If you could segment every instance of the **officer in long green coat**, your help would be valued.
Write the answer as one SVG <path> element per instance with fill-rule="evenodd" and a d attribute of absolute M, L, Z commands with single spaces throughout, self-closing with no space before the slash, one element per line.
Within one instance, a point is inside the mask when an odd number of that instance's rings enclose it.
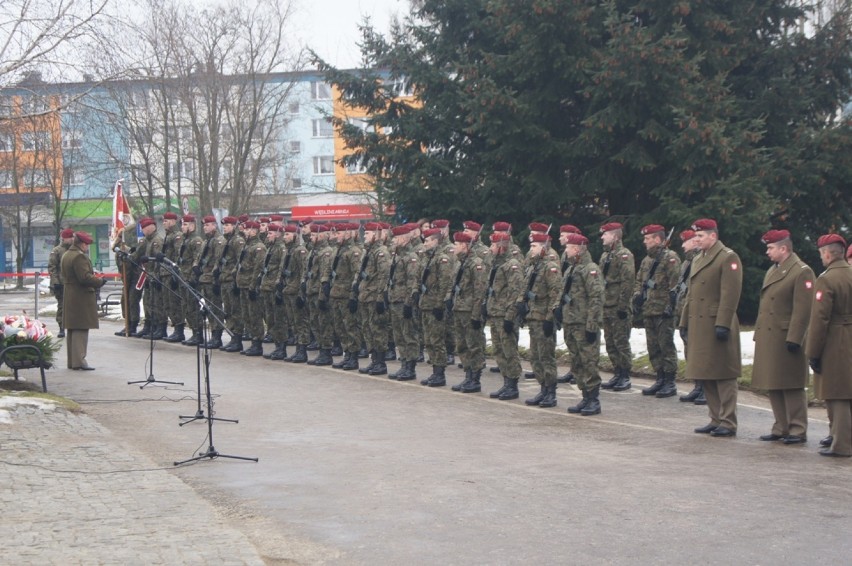
<path fill-rule="evenodd" d="M 61 259 L 64 254 L 72 245 L 74 232 L 72 229 L 68 228 L 62 230 L 60 234 L 61 239 L 60 244 L 54 247 L 51 252 L 48 261 L 48 270 L 50 278 L 50 287 L 53 294 L 57 300 L 57 306 L 56 321 L 59 327 L 59 331 L 57 337 L 61 338 L 65 336 L 63 324 L 63 314 L 64 302 L 63 297 L 64 287 L 61 274 Z"/>
<path fill-rule="evenodd" d="M 75 232 L 72 244 L 59 263 L 64 285 L 64 311 L 63 325 L 67 333 L 65 348 L 67 353 L 67 368 L 75 370 L 94 370 L 86 361 L 89 330 L 99 328 L 96 291 L 105 284 L 105 280 L 94 275 L 92 263 L 88 255 L 89 247 L 93 240 L 91 236 L 85 232 Z"/>

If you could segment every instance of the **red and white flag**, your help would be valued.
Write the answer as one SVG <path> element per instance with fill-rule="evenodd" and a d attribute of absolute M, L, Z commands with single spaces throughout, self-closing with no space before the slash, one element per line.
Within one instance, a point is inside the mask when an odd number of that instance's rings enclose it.
<path fill-rule="evenodd" d="M 121 179 L 115 183 L 113 198 L 113 207 L 111 227 L 111 235 L 110 240 L 113 242 L 117 241 L 122 235 L 125 228 L 134 222 L 128 203 L 123 194 L 122 181 Z"/>

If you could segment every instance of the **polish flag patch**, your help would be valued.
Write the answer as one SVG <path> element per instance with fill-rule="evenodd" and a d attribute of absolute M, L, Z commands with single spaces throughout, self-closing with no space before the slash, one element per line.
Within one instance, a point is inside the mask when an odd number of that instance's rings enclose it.
<path fill-rule="evenodd" d="M 590 270 L 590 275 L 595 276 L 597 275 L 597 271 L 596 270 L 592 270 L 591 272 Z"/>
<path fill-rule="evenodd" d="M 815 295 L 815 300 L 817 301 L 821 301 L 823 295 L 822 291 L 817 291 Z"/>
<path fill-rule="evenodd" d="M 806 279 L 805 284 L 806 289 L 812 289 L 813 285 L 812 281 Z"/>
<path fill-rule="evenodd" d="M 732 271 L 736 271 L 740 268 L 739 267 L 738 263 L 734 262 L 732 262 L 730 267 Z"/>

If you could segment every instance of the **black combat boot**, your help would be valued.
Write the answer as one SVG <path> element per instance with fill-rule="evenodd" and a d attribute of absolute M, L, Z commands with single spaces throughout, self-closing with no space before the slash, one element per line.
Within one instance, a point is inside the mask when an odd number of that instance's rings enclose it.
<path fill-rule="evenodd" d="M 601 384 L 601 388 L 606 390 L 612 389 L 622 380 L 621 373 L 622 368 L 616 367 L 614 370 L 613 377 L 609 380 Z"/>
<path fill-rule="evenodd" d="M 405 370 L 402 374 L 398 374 L 397 379 L 399 381 L 408 381 L 415 380 L 417 376 L 416 373 L 416 360 L 409 360 L 404 362 L 404 370 Z"/>
<path fill-rule="evenodd" d="M 675 382 L 676 374 L 673 372 L 669 373 L 665 373 L 663 387 L 654 395 L 658 398 L 664 398 L 676 395 L 677 393 L 677 388 Z"/>
<path fill-rule="evenodd" d="M 273 351 L 269 352 L 264 352 L 263 357 L 265 359 L 273 359 L 272 356 L 274 355 L 278 355 L 279 352 L 283 345 L 283 343 L 275 343 L 275 348 Z M 282 359 L 287 356 L 285 355 L 285 356 L 276 359 Z"/>
<path fill-rule="evenodd" d="M 264 336 L 262 342 L 265 343 L 274 343 L 274 338 L 267 332 Z"/>
<path fill-rule="evenodd" d="M 376 363 L 373 368 L 368 370 L 368 375 L 383 375 L 387 374 L 387 368 L 385 360 L 386 351 L 380 351 L 376 353 Z"/>
<path fill-rule="evenodd" d="M 662 370 L 657 370 L 657 377 L 655 383 L 649 387 L 642 389 L 642 395 L 646 396 L 650 396 L 654 395 L 663 387 L 665 379 L 664 374 Z"/>
<path fill-rule="evenodd" d="M 575 406 L 568 407 L 567 412 L 573 414 L 580 414 L 582 410 L 586 407 L 589 402 L 588 394 L 584 389 L 582 392 L 582 398 Z"/>
<path fill-rule="evenodd" d="M 307 360 L 307 345 L 303 344 L 298 344 L 296 350 L 293 355 L 287 358 L 286 361 L 294 363 L 305 363 Z"/>
<path fill-rule="evenodd" d="M 679 399 L 682 402 L 694 402 L 699 396 L 702 392 L 703 388 L 702 384 L 700 380 L 695 380 L 693 389 L 688 393 L 680 396 Z"/>
<path fill-rule="evenodd" d="M 419 355 L 416 361 L 420 363 L 424 363 L 425 361 L 424 349 L 422 346 L 419 351 Z"/>
<path fill-rule="evenodd" d="M 557 384 L 554 384 L 546 386 L 545 390 L 545 395 L 539 404 L 539 407 L 544 408 L 549 408 L 557 406 L 557 401 L 556 394 Z"/>
<path fill-rule="evenodd" d="M 580 414 L 583 416 L 587 416 L 596 415 L 601 413 L 601 407 L 599 399 L 599 394 L 600 388 L 596 387 L 588 392 L 586 405 L 581 409 Z"/>
<path fill-rule="evenodd" d="M 172 343 L 185 341 L 185 336 L 184 332 L 185 324 L 177 324 L 174 328 L 174 332 L 166 337 L 165 336 L 164 341 Z"/>
<path fill-rule="evenodd" d="M 141 338 L 146 339 L 150 337 L 152 330 L 153 322 L 146 320 L 141 330 L 133 335 L 133 337 Z"/>
<path fill-rule="evenodd" d="M 243 330 L 241 337 L 243 341 L 249 341 L 253 339 L 247 330 Z"/>
<path fill-rule="evenodd" d="M 478 369 L 476 370 L 472 370 L 471 374 L 471 378 L 467 385 L 463 384 L 460 390 L 463 393 L 473 393 L 481 391 L 481 379 L 482 369 Z"/>
<path fill-rule="evenodd" d="M 497 398 L 500 400 L 511 400 L 519 398 L 519 393 L 518 386 L 519 378 L 508 378 L 506 388 L 504 392 Z"/>
<path fill-rule="evenodd" d="M 506 390 L 508 386 L 509 379 L 504 376 L 503 379 L 503 386 L 496 391 L 489 394 L 489 398 L 499 398 Z"/>
<path fill-rule="evenodd" d="M 696 405 L 706 405 L 707 403 L 704 390 L 703 381 L 696 381 L 699 385 L 700 390 L 698 396 L 695 398 L 694 403 Z"/>
<path fill-rule="evenodd" d="M 234 334 L 227 345 L 221 348 L 224 352 L 240 352 L 243 350 L 242 337 L 238 334 Z"/>
<path fill-rule="evenodd" d="M 371 355 L 370 353 L 367 349 L 365 344 L 362 344 L 356 356 L 360 359 L 365 359 L 372 356 Z"/>
<path fill-rule="evenodd" d="M 466 385 L 472 378 L 472 370 L 468 367 L 465 371 L 465 377 L 463 381 L 457 384 L 452 386 L 451 389 L 456 392 L 461 391 L 462 387 Z"/>
<path fill-rule="evenodd" d="M 297 345 L 296 341 L 296 337 L 292 330 L 292 329 L 288 331 L 288 338 L 286 342 L 286 345 L 291 346 L 295 346 Z"/>
<path fill-rule="evenodd" d="M 167 336 L 168 332 L 167 328 L 169 323 L 165 322 L 154 326 L 155 329 L 152 338 L 154 340 L 162 340 Z"/>
<path fill-rule="evenodd" d="M 630 377 L 630 373 L 629 369 L 625 368 L 621 368 L 621 377 L 619 381 L 615 385 L 612 390 L 618 392 L 629 390 L 632 386 Z"/>
<path fill-rule="evenodd" d="M 343 358 L 338 362 L 332 363 L 332 368 L 341 369 L 350 361 L 351 357 L 351 353 L 347 351 L 343 353 Z"/>
<path fill-rule="evenodd" d="M 349 371 L 350 370 L 359 370 L 359 360 L 357 352 L 347 352 L 349 359 L 341 367 L 341 369 Z"/>
<path fill-rule="evenodd" d="M 335 339 L 330 353 L 333 356 L 339 356 L 344 355 L 344 352 L 341 343 L 339 339 Z"/>
<path fill-rule="evenodd" d="M 433 366 L 433 373 L 426 379 L 421 381 L 421 384 L 430 387 L 440 387 L 446 385 L 445 370 L 444 366 Z"/>
<path fill-rule="evenodd" d="M 137 323 L 130 323 L 126 329 L 124 328 L 114 334 L 117 336 L 125 337 L 126 336 L 132 337 L 136 334 L 137 330 Z"/>
<path fill-rule="evenodd" d="M 193 329 L 190 337 L 180 342 L 184 345 L 189 346 L 196 346 L 202 343 L 201 337 L 201 333 L 197 330 Z"/>
<path fill-rule="evenodd" d="M 570 371 L 562 376 L 557 377 L 557 384 L 561 384 L 576 383 L 572 372 Z"/>
<path fill-rule="evenodd" d="M 221 338 L 224 330 L 218 329 L 212 332 L 212 337 L 205 343 L 204 347 L 207 349 L 217 349 L 222 346 L 222 342 Z"/>
<path fill-rule="evenodd" d="M 542 401 L 545 397 L 547 393 L 547 388 L 543 383 L 540 385 L 541 389 L 540 391 L 535 397 L 525 400 L 525 404 L 531 406 L 538 406 Z"/>
<path fill-rule="evenodd" d="M 306 350 L 309 351 L 315 351 L 319 350 L 319 345 L 315 338 L 314 339 L 312 335 L 312 339 L 310 343 L 306 346 Z"/>
<path fill-rule="evenodd" d="M 286 341 L 276 344 L 278 348 L 272 354 L 268 359 L 275 360 L 281 360 L 281 361 L 285 360 L 288 356 L 286 346 Z"/>
<path fill-rule="evenodd" d="M 259 356 L 263 356 L 263 352 L 262 343 L 263 345 L 262 339 L 251 339 L 251 347 L 241 353 L 244 355 L 250 357 Z"/>
<path fill-rule="evenodd" d="M 63 338 L 67 335 L 65 333 L 65 329 L 60 327 L 59 331 L 56 336 L 58 338 Z"/>
<path fill-rule="evenodd" d="M 388 378 L 392 380 L 398 380 L 402 374 L 403 378 L 407 375 L 407 371 L 408 367 L 407 362 L 408 361 L 402 360 L 399 369 L 395 372 L 388 374 Z"/>
<path fill-rule="evenodd" d="M 329 348 L 320 348 L 318 356 L 314 359 L 312 365 L 319 366 L 328 366 L 332 365 L 333 361 Z"/>
<path fill-rule="evenodd" d="M 384 361 L 393 361 L 397 360 L 397 354 L 395 346 L 395 342 L 388 342 L 387 350 L 384 355 Z"/>
<path fill-rule="evenodd" d="M 378 361 L 376 355 L 375 351 L 370 351 L 370 363 L 367 367 L 358 369 L 359 373 L 365 374 L 369 374 L 370 370 L 374 368 Z"/>

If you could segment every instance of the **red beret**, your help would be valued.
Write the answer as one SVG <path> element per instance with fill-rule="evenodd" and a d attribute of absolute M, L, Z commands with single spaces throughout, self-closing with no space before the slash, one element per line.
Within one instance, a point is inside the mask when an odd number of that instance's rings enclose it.
<path fill-rule="evenodd" d="M 474 221 L 468 220 L 463 223 L 464 230 L 465 229 L 476 231 L 480 231 L 482 227 L 481 224 L 478 223 Z"/>
<path fill-rule="evenodd" d="M 560 233 L 571 233 L 580 234 L 581 230 L 575 226 L 569 224 L 565 224 L 560 227 Z"/>
<path fill-rule="evenodd" d="M 588 245 L 588 239 L 581 234 L 575 233 L 570 233 L 567 237 L 567 244 L 580 245 Z"/>
<path fill-rule="evenodd" d="M 243 214 L 238 217 L 238 221 L 241 223 L 245 223 L 245 222 L 249 221 L 250 217 L 248 214 Z"/>
<path fill-rule="evenodd" d="M 642 235 L 654 234 L 656 233 L 665 232 L 665 227 L 661 225 L 653 224 L 644 226 L 641 230 Z"/>
<path fill-rule="evenodd" d="M 284 231 L 290 233 L 295 233 L 299 230 L 297 225 L 289 223 L 282 227 Z"/>
<path fill-rule="evenodd" d="M 268 223 L 271 221 L 270 217 L 266 216 L 263 216 L 258 219 L 259 223 Z"/>
<path fill-rule="evenodd" d="M 762 243 L 766 244 L 770 244 L 785 240 L 790 238 L 790 232 L 786 230 L 770 230 L 763 235 L 761 239 Z"/>
<path fill-rule="evenodd" d="M 139 220 L 139 227 L 144 228 L 151 225 L 155 225 L 156 223 L 154 219 L 149 217 L 144 217 Z"/>
<path fill-rule="evenodd" d="M 695 237 L 695 231 L 691 230 L 692 229 L 688 229 L 683 231 L 679 234 L 679 236 L 682 242 L 685 242 Z"/>
<path fill-rule="evenodd" d="M 187 214 L 182 217 L 182 221 L 185 223 L 195 223 L 196 221 L 196 217 L 191 214 Z"/>
<path fill-rule="evenodd" d="M 405 226 L 408 226 L 412 231 L 420 228 L 420 224 L 416 222 L 408 222 L 410 223 L 406 223 Z"/>
<path fill-rule="evenodd" d="M 211 223 L 216 223 L 216 219 L 215 216 L 211 215 L 205 215 L 202 220 L 204 224 Z"/>
<path fill-rule="evenodd" d="M 385 230 L 389 230 L 393 227 L 392 226 L 390 223 L 384 222 L 378 222 L 378 225 L 379 223 L 381 229 Z"/>
<path fill-rule="evenodd" d="M 365 224 L 364 229 L 367 231 L 371 231 L 380 230 L 381 228 L 381 224 L 377 222 L 369 222 Z"/>
<path fill-rule="evenodd" d="M 498 232 L 507 232 L 511 230 L 511 224 L 507 222 L 503 221 L 499 221 L 494 223 L 492 227 L 493 231 Z"/>
<path fill-rule="evenodd" d="M 247 229 L 259 229 L 260 227 L 260 223 L 258 222 L 249 220 L 244 223 L 244 227 Z"/>
<path fill-rule="evenodd" d="M 73 234 L 80 242 L 87 244 L 92 244 L 93 240 L 92 236 L 86 232 L 78 231 Z"/>
<path fill-rule="evenodd" d="M 409 234 L 411 232 L 411 228 L 406 224 L 392 228 L 392 232 L 393 236 L 397 236 Z"/>
<path fill-rule="evenodd" d="M 616 222 L 612 222 L 601 225 L 600 229 L 600 233 L 604 233 L 610 231 L 623 229 L 623 224 Z"/>
<path fill-rule="evenodd" d="M 545 224 L 538 222 L 533 222 L 528 225 L 530 232 L 540 232 L 545 233 L 549 231 L 549 226 Z"/>
<path fill-rule="evenodd" d="M 222 224 L 229 224 L 234 225 L 238 223 L 239 222 L 238 218 L 237 218 L 233 216 L 225 216 L 222 220 Z"/>
<path fill-rule="evenodd" d="M 820 236 L 817 243 L 817 247 L 820 248 L 830 244 L 841 244 L 845 248 L 847 244 L 845 240 L 838 234 L 825 234 L 827 235 Z"/>
<path fill-rule="evenodd" d="M 449 226 L 449 221 L 445 219 L 439 219 L 432 221 L 432 223 L 431 224 L 433 228 L 445 228 Z"/>
<path fill-rule="evenodd" d="M 422 234 L 424 238 L 441 235 L 442 232 L 440 228 L 434 227 L 436 228 L 430 228 L 423 231 Z"/>
<path fill-rule="evenodd" d="M 847 260 L 851 258 L 852 258 L 852 245 L 850 245 L 847 250 L 846 255 Z"/>
<path fill-rule="evenodd" d="M 530 236 L 530 242 L 542 243 L 550 241 L 550 236 L 545 233 L 535 233 Z"/>
<path fill-rule="evenodd" d="M 693 222 L 691 229 L 695 231 L 712 230 L 717 230 L 717 224 L 715 220 L 711 219 L 700 219 Z"/>
<path fill-rule="evenodd" d="M 281 222 L 284 220 L 284 216 L 279 214 L 273 214 L 268 218 L 270 218 L 270 222 Z"/>
<path fill-rule="evenodd" d="M 496 232 L 491 234 L 491 242 L 496 242 L 511 241 L 511 235 L 505 232 Z"/>
<path fill-rule="evenodd" d="M 267 229 L 271 232 L 279 232 L 283 230 L 283 227 L 277 224 L 270 224 L 269 228 Z"/>
<path fill-rule="evenodd" d="M 60 233 L 60 237 L 64 239 L 68 238 L 72 238 L 74 235 L 74 230 L 70 228 L 65 228 L 67 229 L 63 229 Z"/>
<path fill-rule="evenodd" d="M 177 220 L 178 217 L 176 213 L 172 212 L 167 212 L 163 214 L 163 219 L 173 220 Z"/>
<path fill-rule="evenodd" d="M 469 235 L 463 232 L 457 232 L 453 234 L 453 238 L 454 242 L 466 243 L 470 243 L 473 238 Z"/>

